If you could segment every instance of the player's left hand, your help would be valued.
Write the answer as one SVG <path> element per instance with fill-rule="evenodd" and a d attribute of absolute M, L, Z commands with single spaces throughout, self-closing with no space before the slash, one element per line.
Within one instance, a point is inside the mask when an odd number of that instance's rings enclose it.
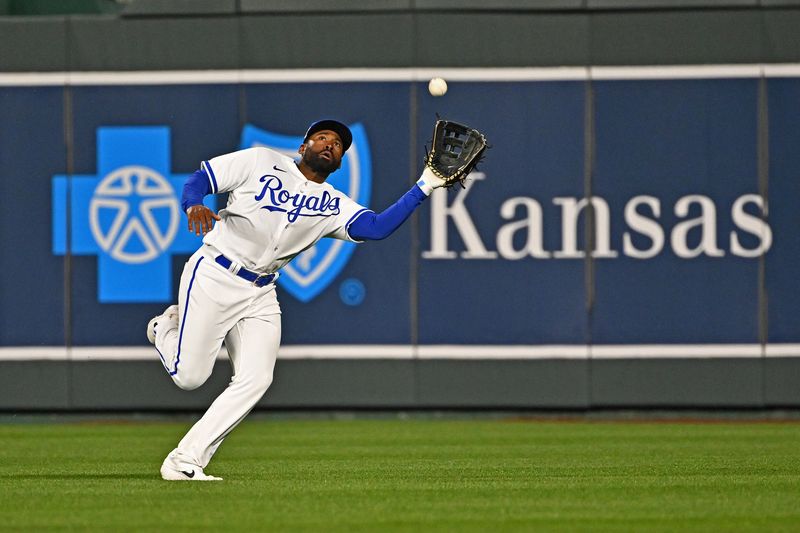
<path fill-rule="evenodd" d="M 422 174 L 416 184 L 427 194 L 430 194 L 431 190 L 434 189 L 447 186 L 447 182 L 435 174 L 433 172 L 428 166 L 425 166 Z"/>
<path fill-rule="evenodd" d="M 191 207 L 187 210 L 188 224 L 188 228 L 190 232 L 194 232 L 198 237 L 201 233 L 204 235 L 213 229 L 214 220 L 218 221 L 221 220 L 220 216 L 204 205 L 196 205 Z"/>

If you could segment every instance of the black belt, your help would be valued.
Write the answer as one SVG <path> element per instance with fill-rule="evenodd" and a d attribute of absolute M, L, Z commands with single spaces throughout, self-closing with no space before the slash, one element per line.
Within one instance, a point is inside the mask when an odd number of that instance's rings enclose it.
<path fill-rule="evenodd" d="M 268 274 L 253 272 L 242 267 L 234 274 L 252 283 L 258 287 L 262 287 L 272 282 L 276 278 L 275 274 Z M 233 263 L 232 261 L 223 255 L 219 255 L 215 258 L 215 262 L 228 270 Z"/>

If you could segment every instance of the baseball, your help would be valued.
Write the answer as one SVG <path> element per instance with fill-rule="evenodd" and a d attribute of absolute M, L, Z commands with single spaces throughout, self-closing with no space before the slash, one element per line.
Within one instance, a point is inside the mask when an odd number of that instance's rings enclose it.
<path fill-rule="evenodd" d="M 442 96 L 446 93 L 448 88 L 445 80 L 441 77 L 437 77 L 430 80 L 428 86 L 429 93 L 433 96 L 437 97 Z"/>

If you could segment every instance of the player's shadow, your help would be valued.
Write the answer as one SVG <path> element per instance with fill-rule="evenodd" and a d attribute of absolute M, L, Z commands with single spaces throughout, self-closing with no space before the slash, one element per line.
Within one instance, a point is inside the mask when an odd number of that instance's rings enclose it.
<path fill-rule="evenodd" d="M 160 476 L 151 474 L 129 474 L 117 473 L 113 474 L 91 473 L 51 473 L 43 472 L 41 473 L 11 474 L 0 474 L 0 478 L 23 480 L 34 480 L 38 479 L 45 480 L 68 480 L 117 479 L 122 480 L 141 479 L 145 480 L 152 479 L 156 479 L 160 480 Z"/>

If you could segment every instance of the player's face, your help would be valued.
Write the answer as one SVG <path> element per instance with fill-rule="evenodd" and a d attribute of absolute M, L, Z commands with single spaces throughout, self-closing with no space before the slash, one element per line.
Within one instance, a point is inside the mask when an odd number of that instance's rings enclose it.
<path fill-rule="evenodd" d="M 302 159 L 311 169 L 317 172 L 331 173 L 340 167 L 344 151 L 341 139 L 337 133 L 330 130 L 322 130 L 313 134 L 304 145 L 301 146 Z"/>

